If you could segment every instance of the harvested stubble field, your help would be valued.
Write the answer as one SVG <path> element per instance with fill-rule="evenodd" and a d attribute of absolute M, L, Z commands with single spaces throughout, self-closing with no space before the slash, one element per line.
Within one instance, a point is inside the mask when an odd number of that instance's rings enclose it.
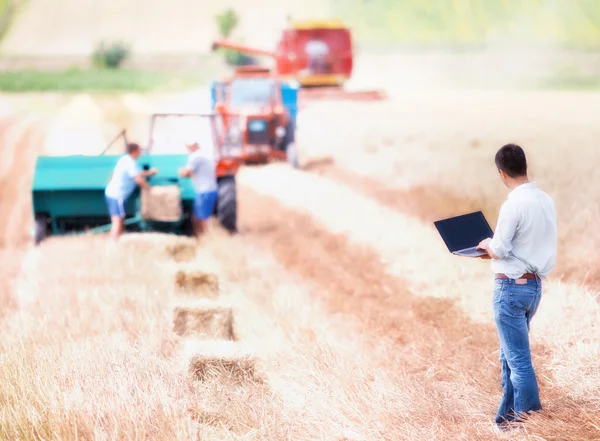
<path fill-rule="evenodd" d="M 216 229 L 192 251 L 188 242 L 157 235 L 130 235 L 116 251 L 108 248 L 104 237 L 53 239 L 26 254 L 10 295 L 3 296 L 0 351 L 0 434 L 7 439 L 313 439 L 473 440 L 477 439 L 600 440 L 600 312 L 597 283 L 600 275 L 594 261 L 600 241 L 593 228 L 599 216 L 596 142 L 600 129 L 593 119 L 600 113 L 600 96 L 593 94 L 435 92 L 407 94 L 401 101 L 367 104 L 315 104 L 301 113 L 299 140 L 305 153 L 305 170 L 294 171 L 283 165 L 242 170 L 239 177 L 241 234 L 232 238 Z M 496 434 L 491 422 L 501 393 L 497 341 L 491 314 L 491 276 L 488 263 L 450 257 L 430 222 L 439 217 L 482 207 L 494 225 L 497 209 L 506 194 L 494 172 L 493 152 L 509 140 L 521 143 L 529 151 L 533 178 L 556 198 L 560 219 L 561 247 L 557 271 L 545 286 L 544 299 L 532 326 L 533 353 L 545 411 L 533 418 L 520 433 Z M 181 364 L 183 341 L 172 329 L 172 303 L 183 282 L 179 270 L 218 273 L 221 298 L 235 308 L 235 336 L 257 355 L 256 369 L 263 378 L 242 382 L 232 379 L 192 381 Z M 26 206 L 19 206 L 10 215 L 24 216 Z"/>

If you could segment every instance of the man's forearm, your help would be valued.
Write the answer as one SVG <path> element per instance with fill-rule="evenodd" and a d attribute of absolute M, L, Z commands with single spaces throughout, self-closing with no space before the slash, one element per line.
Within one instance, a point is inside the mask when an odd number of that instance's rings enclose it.
<path fill-rule="evenodd" d="M 500 258 L 491 250 L 490 243 L 491 243 L 493 239 L 492 238 L 489 238 L 482 240 L 476 248 L 486 252 L 486 255 L 480 257 L 487 259 L 491 258 L 497 260 Z"/>
<path fill-rule="evenodd" d="M 488 244 L 485 250 L 490 258 L 497 260 L 501 259 L 492 251 L 490 246 L 488 242 Z"/>
<path fill-rule="evenodd" d="M 184 177 L 191 177 L 191 170 L 190 168 L 186 166 L 179 169 L 179 176 Z"/>
<path fill-rule="evenodd" d="M 141 175 L 137 177 L 135 181 L 141 188 L 146 189 L 146 190 L 150 188 L 150 186 L 146 180 L 145 180 Z"/>

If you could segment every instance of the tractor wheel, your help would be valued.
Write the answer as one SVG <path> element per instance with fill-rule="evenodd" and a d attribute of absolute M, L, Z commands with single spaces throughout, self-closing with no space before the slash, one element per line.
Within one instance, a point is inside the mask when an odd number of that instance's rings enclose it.
<path fill-rule="evenodd" d="M 294 168 L 299 168 L 299 162 L 297 145 L 295 139 L 295 129 L 296 131 L 295 123 L 291 118 L 286 125 L 286 131 L 284 139 L 284 146 L 287 158 L 287 162 Z"/>
<path fill-rule="evenodd" d="M 34 237 L 35 245 L 39 245 L 42 241 L 48 237 L 49 233 L 49 226 L 48 222 L 49 220 L 49 216 L 44 214 L 39 214 L 35 216 L 35 228 Z"/>
<path fill-rule="evenodd" d="M 299 163 L 297 146 L 295 142 L 292 143 L 287 145 L 286 149 L 287 161 L 292 167 L 298 169 L 299 167 Z"/>
<path fill-rule="evenodd" d="M 237 233 L 237 194 L 235 176 L 228 176 L 219 179 L 218 186 L 217 215 L 217 219 L 222 226 L 231 233 Z"/>

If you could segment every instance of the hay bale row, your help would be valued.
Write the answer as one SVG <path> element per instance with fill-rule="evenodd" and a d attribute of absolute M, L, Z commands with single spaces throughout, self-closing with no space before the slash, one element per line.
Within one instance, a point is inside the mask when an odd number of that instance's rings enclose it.
<path fill-rule="evenodd" d="M 250 379 L 256 379 L 255 370 L 255 357 L 251 354 L 237 341 L 234 330 L 234 318 L 233 309 L 219 301 L 220 294 L 218 277 L 214 274 L 197 271 L 180 271 L 175 274 L 175 289 L 182 295 L 173 308 L 173 331 L 178 335 L 186 339 L 184 345 L 183 363 L 188 372 L 193 378 L 203 381 L 213 378 L 221 378 L 238 381 L 244 381 Z"/>

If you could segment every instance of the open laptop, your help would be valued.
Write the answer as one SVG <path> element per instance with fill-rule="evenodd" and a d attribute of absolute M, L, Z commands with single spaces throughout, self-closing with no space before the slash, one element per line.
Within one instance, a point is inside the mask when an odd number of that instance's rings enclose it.
<path fill-rule="evenodd" d="M 485 255 L 485 251 L 475 249 L 482 239 L 493 237 L 493 232 L 481 211 L 475 212 L 434 222 L 434 224 L 449 250 L 452 254 L 469 257 L 479 257 Z"/>

